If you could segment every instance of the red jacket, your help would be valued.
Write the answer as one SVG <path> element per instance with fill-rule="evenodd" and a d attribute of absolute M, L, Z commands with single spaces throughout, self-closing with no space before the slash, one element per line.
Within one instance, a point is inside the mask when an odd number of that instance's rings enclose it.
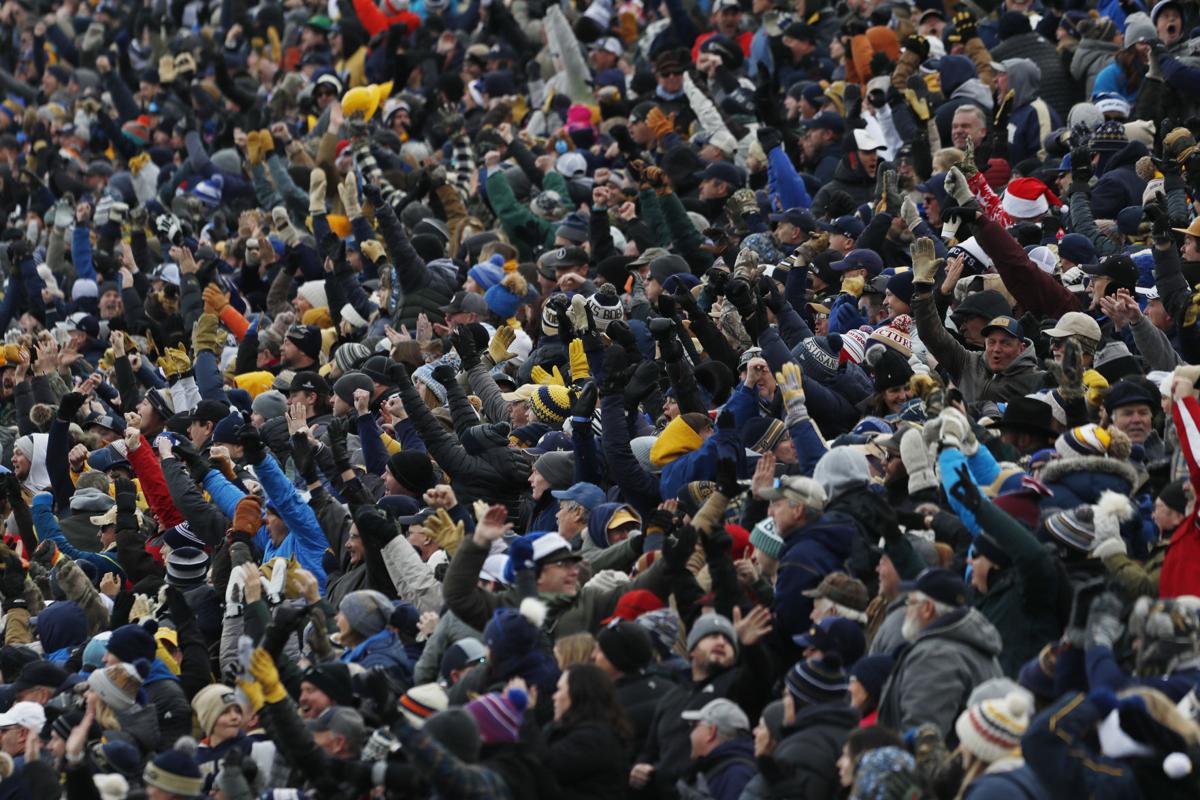
<path fill-rule="evenodd" d="M 1200 562 L 1200 524 L 1197 519 L 1200 508 L 1199 504 L 1173 534 L 1164 559 L 1159 582 L 1160 598 L 1170 598 L 1186 595 L 1200 595 L 1200 571 L 1197 567 Z M 1193 487 L 1200 487 L 1200 402 L 1192 396 L 1174 402 L 1172 412 L 1181 447 L 1185 456 Z"/>
<path fill-rule="evenodd" d="M 420 17 L 409 11 L 404 11 L 391 17 L 385 14 L 370 0 L 353 0 L 353 4 L 357 17 L 370 38 L 395 25 L 405 25 L 409 34 L 421 25 Z"/>
<path fill-rule="evenodd" d="M 143 435 L 140 446 L 128 453 L 128 459 L 136 475 L 140 481 L 142 492 L 152 513 L 158 521 L 161 529 L 169 528 L 185 521 L 184 517 L 173 504 L 157 454 Z"/>

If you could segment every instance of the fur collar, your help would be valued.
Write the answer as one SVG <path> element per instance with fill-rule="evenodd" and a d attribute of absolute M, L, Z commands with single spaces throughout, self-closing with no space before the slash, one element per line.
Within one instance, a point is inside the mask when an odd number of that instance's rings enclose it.
<path fill-rule="evenodd" d="M 1085 472 L 1095 472 L 1111 474 L 1123 479 L 1127 482 L 1131 490 L 1139 484 L 1136 468 L 1125 462 L 1101 456 L 1081 456 L 1072 458 L 1053 460 L 1042 469 L 1040 479 L 1047 484 L 1060 482 L 1071 474 Z"/>

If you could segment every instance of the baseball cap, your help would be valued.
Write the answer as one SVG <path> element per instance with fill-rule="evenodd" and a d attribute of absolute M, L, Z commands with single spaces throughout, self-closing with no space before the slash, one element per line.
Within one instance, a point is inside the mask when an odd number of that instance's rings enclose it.
<path fill-rule="evenodd" d="M 1122 253 L 1110 256 L 1097 264 L 1081 265 L 1081 269 L 1086 273 L 1095 276 L 1109 277 L 1119 285 L 1133 287 L 1138 283 L 1138 270 L 1131 256 Z"/>
<path fill-rule="evenodd" d="M 768 215 L 771 222 L 787 222 L 802 229 L 807 233 L 810 233 L 817 229 L 818 225 L 811 213 L 806 210 L 798 208 L 791 208 L 780 213 Z"/>
<path fill-rule="evenodd" d="M 818 482 L 807 476 L 781 476 L 775 480 L 773 487 L 762 491 L 759 496 L 765 500 L 784 499 L 802 503 L 817 510 L 823 510 L 827 501 L 826 492 Z"/>
<path fill-rule="evenodd" d="M 583 557 L 572 550 L 571 545 L 558 533 L 551 532 L 535 539 L 533 543 L 533 558 L 537 565 L 541 566 L 568 561 L 580 561 Z"/>
<path fill-rule="evenodd" d="M 464 290 L 459 290 L 454 294 L 449 303 L 441 308 L 442 314 L 467 313 L 473 313 L 484 315 L 488 314 L 488 306 L 482 295 Z"/>
<path fill-rule="evenodd" d="M 436 514 L 436 509 L 429 507 L 424 507 L 410 515 L 398 517 L 395 521 L 397 525 L 403 526 L 420 525 Z"/>
<path fill-rule="evenodd" d="M 1068 312 L 1062 316 L 1054 327 L 1044 331 L 1044 335 L 1054 338 L 1061 338 L 1075 335 L 1084 337 L 1098 343 L 1101 338 L 1101 332 L 1098 323 L 1084 312 Z"/>
<path fill-rule="evenodd" d="M 604 502 L 606 498 L 604 491 L 594 484 L 586 482 L 577 482 L 568 489 L 564 490 L 552 490 L 551 494 L 557 500 L 575 502 L 582 506 L 589 511 L 596 506 Z"/>
<path fill-rule="evenodd" d="M 351 738 L 357 737 L 361 739 L 366 734 L 366 727 L 363 719 L 359 712 L 354 709 L 343 706 L 335 706 L 325 710 L 315 719 L 307 721 L 306 725 L 311 732 L 322 732 L 326 731 Z"/>
<path fill-rule="evenodd" d="M 485 663 L 487 659 L 487 650 L 484 644 L 478 639 L 471 637 L 465 637 L 458 640 L 447 649 L 443 656 L 440 664 L 439 673 L 442 680 L 448 681 L 453 671 L 463 669 L 469 665 Z"/>
<path fill-rule="evenodd" d="M 670 253 L 667 249 L 659 247 L 650 247 L 643 252 L 628 265 L 630 268 L 644 266 L 648 264 L 657 258 L 670 255 Z"/>
<path fill-rule="evenodd" d="M 959 607 L 966 603 L 966 588 L 962 578 L 947 569 L 936 567 L 926 569 L 919 574 L 915 580 L 901 583 L 900 590 L 904 592 L 917 591 L 936 601 L 949 605 Z"/>
<path fill-rule="evenodd" d="M 7 712 L 0 714 L 0 729 L 16 726 L 22 727 L 34 732 L 40 732 L 47 722 L 44 708 L 39 703 L 24 701 L 15 703 Z"/>
<path fill-rule="evenodd" d="M 731 737 L 741 733 L 750 732 L 750 722 L 744 711 L 733 701 L 723 698 L 717 698 L 708 702 L 700 709 L 683 711 L 681 715 L 682 719 L 691 722 L 713 725 L 722 737 Z"/>
<path fill-rule="evenodd" d="M 994 318 L 986 325 L 981 330 L 981 334 L 986 336 L 989 331 L 996 329 L 1001 330 L 1015 338 L 1022 339 L 1023 335 L 1019 322 L 1014 318 L 1010 316 L 999 316 Z"/>
<path fill-rule="evenodd" d="M 740 170 L 732 164 L 722 161 L 715 161 L 708 164 L 705 169 L 694 174 L 700 180 L 714 179 L 720 180 L 733 186 L 740 187 L 744 184 L 743 176 Z"/>
<path fill-rule="evenodd" d="M 860 151 L 874 151 L 886 149 L 886 146 L 881 142 L 871 133 L 864 129 L 857 129 L 853 131 L 856 149 Z"/>
<path fill-rule="evenodd" d="M 832 131 L 836 134 L 840 135 L 844 132 L 845 126 L 845 121 L 838 113 L 826 111 L 818 114 L 812 118 L 802 121 L 801 127 L 806 130 L 819 129 Z"/>
<path fill-rule="evenodd" d="M 567 246 L 548 251 L 538 258 L 538 266 L 556 269 L 581 266 L 588 263 L 588 254 L 583 248 L 575 246 Z"/>
<path fill-rule="evenodd" d="M 856 249 L 849 252 L 842 260 L 833 262 L 829 267 L 838 272 L 843 272 L 858 269 L 866 269 L 871 276 L 877 276 L 883 269 L 883 262 L 880 256 L 875 251 L 864 249 Z"/>
<path fill-rule="evenodd" d="M 843 215 L 828 223 L 820 223 L 821 229 L 832 233 L 837 233 L 850 238 L 855 239 L 862 234 L 865 229 L 864 224 L 854 215 Z"/>
<path fill-rule="evenodd" d="M 623 54 L 623 49 L 618 39 L 612 36 L 608 36 L 595 41 L 590 45 L 589 49 L 595 51 L 604 51 L 619 56 Z"/>

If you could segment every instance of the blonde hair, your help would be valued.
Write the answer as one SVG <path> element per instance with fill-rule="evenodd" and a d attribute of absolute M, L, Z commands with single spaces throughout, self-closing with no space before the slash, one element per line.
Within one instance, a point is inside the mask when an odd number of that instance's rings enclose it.
<path fill-rule="evenodd" d="M 946 147 L 940 149 L 933 154 L 932 159 L 933 172 L 938 173 L 947 171 L 952 167 L 962 162 L 964 155 L 963 151 L 955 147 Z"/>
<path fill-rule="evenodd" d="M 1143 700 L 1152 718 L 1181 737 L 1190 745 L 1200 744 L 1200 725 L 1182 714 L 1174 703 L 1160 691 L 1151 688 L 1138 686 L 1126 689 L 1118 693 L 1119 698 L 1136 696 Z"/>
<path fill-rule="evenodd" d="M 560 668 L 564 670 L 568 667 L 575 664 L 585 664 L 590 663 L 592 654 L 596 647 L 596 640 L 592 634 L 587 632 L 583 632 L 562 637 L 554 644 L 554 652 Z"/>
<path fill-rule="evenodd" d="M 103 730 L 121 730 L 122 728 L 114 710 L 96 693 L 95 704 L 95 716 L 96 722 L 100 725 Z"/>

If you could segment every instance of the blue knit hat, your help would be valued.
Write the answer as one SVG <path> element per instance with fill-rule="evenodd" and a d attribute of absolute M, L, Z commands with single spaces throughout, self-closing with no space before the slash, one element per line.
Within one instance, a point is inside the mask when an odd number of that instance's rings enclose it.
<path fill-rule="evenodd" d="M 484 299 L 491 311 L 497 316 L 504 319 L 512 318 L 519 308 L 525 301 L 528 290 L 528 284 L 523 276 L 517 272 L 510 272 L 503 275 L 501 281 L 487 289 L 484 295 Z"/>
<path fill-rule="evenodd" d="M 153 660 L 157 649 L 157 644 L 152 633 L 146 628 L 137 624 L 126 624 L 113 631 L 108 643 L 107 651 L 122 661 L 132 663 L 138 659 Z"/>
<path fill-rule="evenodd" d="M 484 641 L 489 649 L 489 662 L 493 679 L 500 683 L 517 676 L 544 690 L 553 687 L 561 673 L 548 641 L 541 629 L 546 613 L 545 604 L 535 598 L 526 598 L 519 608 L 501 608 L 496 610 L 484 630 Z"/>
<path fill-rule="evenodd" d="M 447 392 L 445 386 L 436 380 L 432 378 L 432 373 L 435 366 L 431 364 L 423 364 L 411 373 L 412 380 L 419 380 L 429 388 L 443 405 L 447 402 Z"/>
<path fill-rule="evenodd" d="M 788 673 L 785 680 L 788 691 L 797 699 L 807 704 L 843 703 L 846 699 L 848 690 L 848 679 L 842 665 L 841 659 L 834 653 L 826 653 L 820 658 L 812 658 L 798 662 Z"/>
<path fill-rule="evenodd" d="M 503 267 L 504 258 L 497 254 L 492 256 L 489 260 L 475 265 L 468 270 L 468 276 L 486 291 L 499 284 L 505 275 Z"/>
<path fill-rule="evenodd" d="M 224 179 L 221 175 L 215 175 L 210 178 L 200 182 L 193 188 L 192 193 L 206 205 L 210 208 L 214 208 L 221 204 L 222 198 Z"/>
<path fill-rule="evenodd" d="M 863 657 L 856 662 L 849 672 L 850 676 L 859 682 L 876 703 L 880 699 L 883 687 L 895 663 L 894 657 L 886 654 Z"/>

